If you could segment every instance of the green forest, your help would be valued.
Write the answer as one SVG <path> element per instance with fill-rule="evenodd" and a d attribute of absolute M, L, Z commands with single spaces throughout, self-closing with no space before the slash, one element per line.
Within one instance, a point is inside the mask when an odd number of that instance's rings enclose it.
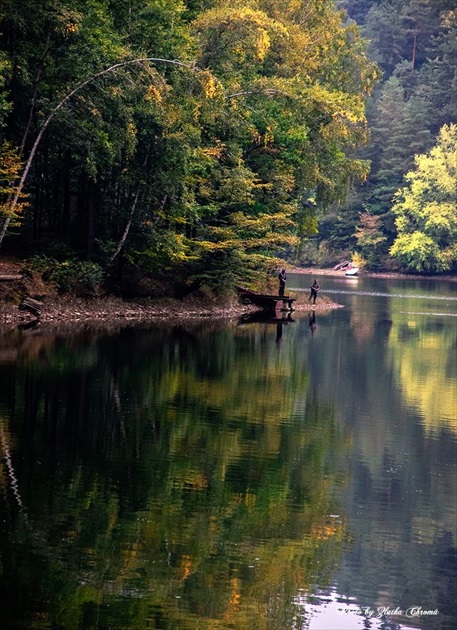
<path fill-rule="evenodd" d="M 128 294 L 144 277 L 182 297 L 204 286 L 220 293 L 240 284 L 264 282 L 284 260 L 288 265 L 328 267 L 349 258 L 368 270 L 393 270 L 416 273 L 450 273 L 457 269 L 457 10 L 452 0 L 0 0 L 0 255 L 18 256 L 65 291 L 75 287 L 91 292 L 101 284 Z"/>

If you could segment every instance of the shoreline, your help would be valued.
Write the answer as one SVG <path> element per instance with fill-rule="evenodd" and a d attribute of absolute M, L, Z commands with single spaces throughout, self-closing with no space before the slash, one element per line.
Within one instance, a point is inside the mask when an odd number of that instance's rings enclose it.
<path fill-rule="evenodd" d="M 457 275 L 447 274 L 429 274 L 425 275 L 419 274 L 411 274 L 400 272 L 392 272 L 388 271 L 384 272 L 370 272 L 361 270 L 358 275 L 353 277 L 379 278 L 392 279 L 421 280 L 425 280 L 455 282 L 457 283 Z M 305 275 L 322 275 L 345 278 L 345 271 L 336 270 L 332 268 L 325 268 L 311 267 L 307 268 L 293 267 L 288 267 L 287 269 L 289 273 L 293 273 Z"/>
<path fill-rule="evenodd" d="M 168 297 L 139 297 L 128 299 L 108 293 L 95 296 L 79 297 L 74 294 L 58 294 L 54 286 L 43 281 L 39 274 L 23 274 L 22 261 L 13 257 L 0 256 L 0 328 L 17 327 L 21 329 L 35 328 L 63 323 L 77 323 L 99 325 L 103 323 L 128 323 L 155 321 L 169 321 L 223 319 L 235 319 L 254 313 L 269 313 L 257 307 L 242 304 L 235 295 L 220 298 L 199 296 L 189 296 L 181 300 Z M 40 317 L 19 308 L 19 303 L 25 296 L 42 303 Z M 316 306 L 316 310 L 325 311 L 343 306 L 323 297 Z M 312 310 L 304 296 L 293 294 L 297 299 L 295 306 L 295 312 Z"/>
<path fill-rule="evenodd" d="M 138 301 L 126 301 L 121 298 L 110 296 L 91 298 L 65 297 L 44 299 L 41 317 L 37 317 L 28 312 L 19 309 L 17 305 L 11 302 L 0 304 L 0 328 L 13 327 L 29 328 L 28 327 L 59 324 L 64 322 L 73 323 L 95 324 L 120 322 L 139 323 L 168 320 L 173 321 L 184 320 L 232 319 L 255 313 L 269 313 L 258 308 L 233 301 L 220 302 L 197 300 L 182 301 L 168 299 L 164 300 L 154 299 Z M 294 313 L 313 311 L 328 311 L 343 306 L 323 297 L 315 306 L 304 300 L 297 301 Z"/>
<path fill-rule="evenodd" d="M 12 301 L 3 301 L 0 305 L 0 328 L 20 327 L 24 329 L 67 322 L 99 325 L 104 322 L 109 323 L 141 323 L 157 321 L 169 321 L 223 319 L 235 319 L 254 313 L 263 313 L 267 317 L 268 312 L 253 306 L 240 304 L 235 298 L 222 300 L 193 298 L 183 300 L 154 298 L 129 300 L 109 295 L 85 298 L 69 295 L 61 296 L 51 295 L 43 298 L 42 315 L 38 318 L 26 311 L 20 310 L 17 304 Z M 296 296 L 295 313 L 305 313 L 314 310 L 323 312 L 344 307 L 324 295 L 319 296 L 317 304 L 312 306 L 308 301 L 306 291 L 295 294 L 292 290 L 291 296 Z M 422 276 L 393 272 L 362 272 L 356 277 L 377 278 L 457 282 L 457 275 Z M 337 271 L 333 269 L 316 267 L 304 268 L 288 267 L 288 272 L 309 276 L 346 277 L 343 271 Z"/>

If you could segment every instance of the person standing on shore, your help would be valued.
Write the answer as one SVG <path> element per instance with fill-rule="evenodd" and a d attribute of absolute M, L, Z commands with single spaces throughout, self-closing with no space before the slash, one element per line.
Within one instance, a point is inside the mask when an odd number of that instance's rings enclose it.
<path fill-rule="evenodd" d="M 284 268 L 282 268 L 278 276 L 279 282 L 279 296 L 284 296 L 285 287 L 286 281 L 286 272 Z"/>
<path fill-rule="evenodd" d="M 317 303 L 316 302 L 317 294 L 319 290 L 319 285 L 317 281 L 317 279 L 314 279 L 313 283 L 310 288 L 310 292 L 309 301 L 313 301 L 313 304 Z"/>

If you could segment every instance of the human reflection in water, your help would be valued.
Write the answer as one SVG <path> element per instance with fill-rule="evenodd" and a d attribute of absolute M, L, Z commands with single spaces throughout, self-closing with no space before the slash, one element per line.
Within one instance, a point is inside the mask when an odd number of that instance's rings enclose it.
<path fill-rule="evenodd" d="M 277 343 L 280 343 L 282 339 L 283 325 L 282 323 L 277 323 L 276 340 Z"/>
<path fill-rule="evenodd" d="M 280 321 L 277 321 L 276 330 L 276 342 L 278 343 L 282 340 L 283 328 L 283 321 L 285 325 L 290 322 L 294 322 L 294 319 L 292 317 L 292 313 L 290 312 L 287 313 L 283 312 L 282 317 Z"/>
<path fill-rule="evenodd" d="M 309 313 L 309 328 L 312 335 L 313 335 L 317 328 L 315 312 L 314 310 Z"/>

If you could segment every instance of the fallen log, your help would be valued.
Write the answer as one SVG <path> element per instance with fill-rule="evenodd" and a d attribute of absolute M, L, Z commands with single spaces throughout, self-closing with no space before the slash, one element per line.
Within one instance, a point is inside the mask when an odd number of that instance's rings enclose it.
<path fill-rule="evenodd" d="M 40 317 L 43 303 L 39 301 L 29 297 L 25 297 L 19 305 L 19 309 L 31 312 L 31 313 L 37 317 Z"/>
<path fill-rule="evenodd" d="M 20 274 L 13 274 L 15 275 L 9 274 L 0 274 L 0 281 L 14 281 L 21 280 L 23 276 Z"/>

